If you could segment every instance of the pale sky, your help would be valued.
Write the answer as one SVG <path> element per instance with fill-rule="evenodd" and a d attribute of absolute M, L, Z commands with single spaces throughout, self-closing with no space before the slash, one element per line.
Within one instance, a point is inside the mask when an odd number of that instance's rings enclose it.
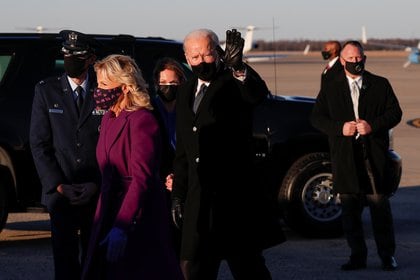
<path fill-rule="evenodd" d="M 254 39 L 272 40 L 293 39 L 325 40 L 332 39 L 342 40 L 351 39 L 360 39 L 362 25 L 366 26 L 368 38 L 401 38 L 405 39 L 420 38 L 420 0 L 354 0 L 350 1 L 328 0 L 294 0 L 290 1 L 274 0 L 214 0 L 210 1 L 196 0 L 120 0 L 116 1 L 100 0 L 0 0 L 0 32 L 30 32 L 37 26 L 42 26 L 46 32 L 56 32 L 62 29 L 71 29 L 86 33 L 113 34 L 128 34 L 140 36 L 161 36 L 169 39 L 182 40 L 189 31 L 199 28 L 209 28 L 217 33 L 222 42 L 225 38 L 225 31 L 233 27 L 242 27 L 253 25 L 259 28 L 254 34 Z"/>

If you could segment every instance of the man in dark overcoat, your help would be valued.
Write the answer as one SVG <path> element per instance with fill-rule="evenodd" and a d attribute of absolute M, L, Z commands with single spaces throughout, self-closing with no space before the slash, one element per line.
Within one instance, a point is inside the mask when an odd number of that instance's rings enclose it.
<path fill-rule="evenodd" d="M 344 43 L 340 57 L 340 61 L 344 68 L 343 72 L 321 88 L 315 104 L 311 118 L 312 124 L 317 128 L 328 135 L 331 154 L 334 190 L 338 194 L 342 204 L 342 217 L 343 227 L 351 253 L 349 261 L 341 266 L 341 270 L 352 270 L 366 268 L 367 249 L 364 237 L 362 223 L 362 212 L 365 205 L 369 206 L 378 255 L 381 259 L 384 270 L 394 270 L 398 267 L 394 257 L 395 247 L 395 241 L 392 215 L 389 200 L 390 189 L 387 180 L 387 158 L 389 147 L 389 131 L 401 121 L 402 113 L 397 98 L 388 80 L 364 70 L 366 58 L 361 44 L 355 40 Z"/>
<path fill-rule="evenodd" d="M 242 62 L 243 39 L 237 30 L 227 31 L 226 46 L 225 51 L 217 51 L 219 43 L 217 36 L 212 30 L 201 29 L 190 32 L 184 39 L 184 49 L 186 58 L 193 71 L 194 76 L 178 89 L 176 131 L 177 138 L 176 153 L 174 165 L 175 174 L 172 195 L 172 211 L 175 222 L 182 227 L 182 240 L 180 256 L 182 268 L 186 279 L 216 279 L 221 260 L 226 259 L 235 279 L 271 279 L 255 237 L 256 233 L 255 222 L 258 210 L 258 188 L 254 183 L 252 136 L 253 109 L 269 93 L 266 84 L 252 68 Z"/>
<path fill-rule="evenodd" d="M 339 73 L 343 72 L 343 67 L 341 63 L 339 58 L 341 50 L 341 43 L 335 40 L 331 40 L 326 42 L 321 52 L 323 59 L 328 61 L 321 75 L 321 88 L 325 82 L 326 83 L 331 80 Z"/>
<path fill-rule="evenodd" d="M 55 279 L 80 279 L 81 263 L 85 256 L 97 198 L 100 175 L 96 159 L 96 147 L 101 119 L 101 115 L 94 113 L 95 103 L 93 97 L 93 91 L 96 86 L 96 78 L 93 71 L 88 71 L 95 60 L 94 47 L 93 41 L 86 35 L 75 31 L 65 30 L 59 33 L 63 38 L 64 67 L 66 72 L 61 77 L 51 77 L 41 81 L 36 85 L 32 111 L 30 134 L 30 143 L 35 164 L 43 187 L 42 192 L 42 203 L 46 206 L 50 216 L 53 253 L 54 257 Z"/>

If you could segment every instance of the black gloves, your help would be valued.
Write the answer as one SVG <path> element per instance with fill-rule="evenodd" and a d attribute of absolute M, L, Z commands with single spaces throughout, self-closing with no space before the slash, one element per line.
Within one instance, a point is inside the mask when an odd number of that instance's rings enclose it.
<path fill-rule="evenodd" d="M 226 66 L 236 71 L 243 70 L 245 67 L 243 61 L 242 62 L 244 44 L 244 40 L 241 36 L 241 33 L 235 29 L 226 31 L 226 46 L 224 51 L 219 47 L 217 49 L 222 60 Z"/>
<path fill-rule="evenodd" d="M 91 199 L 97 192 L 98 188 L 96 184 L 92 183 L 88 182 L 90 183 L 77 184 L 73 184 L 71 185 L 67 184 L 63 184 L 61 185 L 62 193 L 65 197 L 67 197 L 72 205 L 84 205 L 88 203 Z"/>
<path fill-rule="evenodd" d="M 178 229 L 180 229 L 182 228 L 183 216 L 183 204 L 180 199 L 176 198 L 175 197 L 172 201 L 172 205 L 171 210 L 172 218 L 175 225 Z"/>
<path fill-rule="evenodd" d="M 74 185 L 68 184 L 61 184 L 62 195 L 63 195 L 70 200 L 70 202 L 76 199 L 79 195 L 79 194 L 73 186 Z"/>
<path fill-rule="evenodd" d="M 88 182 L 89 183 L 77 184 L 73 184 L 73 186 L 79 194 L 77 198 L 72 200 L 71 199 L 71 204 L 76 205 L 83 205 L 88 203 L 91 199 L 97 192 L 98 191 L 98 187 L 94 183 Z"/>

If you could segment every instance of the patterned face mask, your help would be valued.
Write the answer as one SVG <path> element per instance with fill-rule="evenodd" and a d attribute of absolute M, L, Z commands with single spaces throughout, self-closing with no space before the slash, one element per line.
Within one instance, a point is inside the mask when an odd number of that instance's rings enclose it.
<path fill-rule="evenodd" d="M 120 86 L 115 88 L 109 89 L 96 88 L 96 89 L 94 93 L 94 98 L 96 105 L 96 109 L 105 110 L 109 110 L 109 109 L 117 100 L 121 94 L 122 93 L 122 89 Z"/>

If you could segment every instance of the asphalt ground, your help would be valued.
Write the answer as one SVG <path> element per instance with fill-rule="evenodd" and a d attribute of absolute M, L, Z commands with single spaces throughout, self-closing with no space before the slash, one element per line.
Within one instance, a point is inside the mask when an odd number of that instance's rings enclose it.
<path fill-rule="evenodd" d="M 408 124 L 413 119 L 420 118 L 420 65 L 412 65 L 407 68 L 403 68 L 408 52 L 368 52 L 366 69 L 374 73 L 389 78 L 403 110 L 403 120 L 394 130 L 394 148 L 403 157 L 403 172 L 400 188 L 391 200 L 397 244 L 396 258 L 400 267 L 396 272 L 383 272 L 380 267 L 380 261 L 376 254 L 376 249 L 371 230 L 369 212 L 364 212 L 365 233 L 369 250 L 367 269 L 342 273 L 339 268 L 348 258 L 349 250 L 343 238 L 323 239 L 310 239 L 302 237 L 285 226 L 284 230 L 288 239 L 285 243 L 264 251 L 267 265 L 275 279 L 420 279 L 420 202 L 420 174 L 418 165 L 420 157 L 420 129 Z M 4 230 L 0 235 L 0 280 L 18 280 L 22 279 L 45 280 L 53 279 L 53 261 L 51 248 L 48 215 L 43 213 L 12 213 Z M 319 89 L 320 75 L 325 63 L 322 59 L 320 53 L 310 53 L 307 57 L 297 53 L 290 53 L 288 57 L 279 60 L 275 63 L 255 63 L 251 64 L 262 76 L 273 93 L 284 95 L 296 95 L 316 97 Z M 220 270 L 219 279 L 232 279 L 227 265 L 223 263 Z"/>

